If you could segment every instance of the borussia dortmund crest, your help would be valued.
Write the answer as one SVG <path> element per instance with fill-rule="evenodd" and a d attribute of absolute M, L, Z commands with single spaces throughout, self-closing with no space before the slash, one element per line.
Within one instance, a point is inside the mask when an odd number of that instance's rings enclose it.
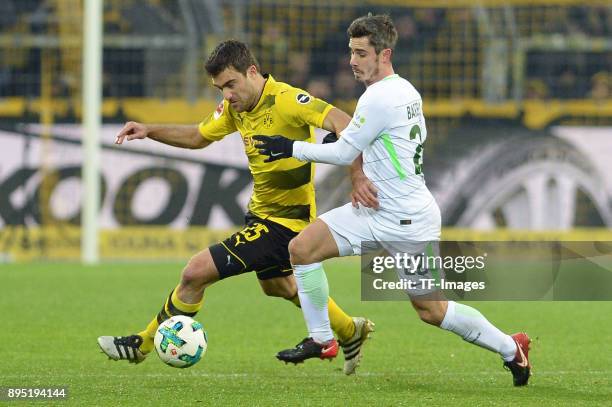
<path fill-rule="evenodd" d="M 263 119 L 263 124 L 264 128 L 268 129 L 272 127 L 273 123 L 272 115 L 270 112 L 266 112 Z"/>

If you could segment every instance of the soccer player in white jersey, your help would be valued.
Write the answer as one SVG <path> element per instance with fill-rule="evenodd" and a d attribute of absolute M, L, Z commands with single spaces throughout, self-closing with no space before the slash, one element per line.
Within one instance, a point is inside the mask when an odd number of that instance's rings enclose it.
<path fill-rule="evenodd" d="M 335 257 L 361 254 L 361 241 L 391 242 L 395 241 L 435 243 L 440 239 L 441 219 L 438 205 L 426 186 L 422 172 L 423 144 L 427 136 L 420 95 L 410 82 L 393 73 L 392 56 L 398 33 L 388 15 L 369 15 L 355 19 L 348 29 L 351 67 L 356 79 L 365 84 L 366 90 L 359 100 L 351 122 L 334 144 L 315 144 L 290 140 L 280 136 L 256 136 L 261 153 L 269 156 L 268 161 L 291 157 L 299 160 L 344 165 L 363 159 L 363 172 L 376 189 L 370 189 L 366 179 L 361 189 L 363 196 L 353 193 L 353 202 L 327 212 L 303 230 L 289 243 L 289 250 L 296 277 L 300 301 L 310 335 L 294 348 L 280 352 L 277 356 L 282 361 L 299 362 L 312 357 L 327 358 L 327 349 L 334 340 L 327 313 L 328 284 L 321 261 Z M 507 335 L 494 326 L 476 309 L 446 299 L 440 291 L 407 290 L 412 304 L 423 321 L 455 333 L 466 341 L 498 353 L 513 376 L 514 386 L 527 385 L 530 373 L 528 355 L 530 339 L 525 333 Z M 368 191 L 377 191 L 376 205 L 367 205 Z M 360 358 L 359 347 L 356 342 L 353 358 Z"/>

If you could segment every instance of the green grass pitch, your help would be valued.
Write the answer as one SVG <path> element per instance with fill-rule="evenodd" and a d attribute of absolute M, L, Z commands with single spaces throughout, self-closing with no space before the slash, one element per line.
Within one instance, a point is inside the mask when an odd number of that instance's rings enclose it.
<path fill-rule="evenodd" d="M 305 327 L 300 311 L 285 300 L 263 296 L 254 275 L 249 274 L 221 282 L 208 289 L 203 309 L 196 318 L 203 323 L 209 339 L 208 351 L 198 365 L 186 370 L 168 368 L 153 354 L 141 365 L 110 361 L 98 350 L 96 336 L 129 334 L 141 329 L 157 312 L 178 278 L 182 264 L 107 264 L 95 267 L 66 264 L 0 265 L 0 308 L 2 315 L 2 344 L 0 348 L 0 386 L 31 387 L 69 386 L 69 399 L 51 404 L 64 405 L 206 405 L 323 405 L 327 406 L 464 405 L 610 405 L 612 392 L 612 302 L 495 302 L 471 303 L 506 333 L 525 330 L 535 339 L 532 349 L 533 376 L 527 388 L 514 388 L 497 355 L 463 342 L 453 334 L 428 326 L 419 321 L 408 302 L 360 302 L 358 263 L 349 259 L 326 262 L 331 294 L 351 315 L 365 315 L 376 323 L 376 332 L 367 344 L 357 376 L 347 377 L 341 373 L 342 356 L 331 363 L 312 360 L 297 366 L 281 364 L 274 357 L 276 351 L 293 345 L 305 336 Z"/>

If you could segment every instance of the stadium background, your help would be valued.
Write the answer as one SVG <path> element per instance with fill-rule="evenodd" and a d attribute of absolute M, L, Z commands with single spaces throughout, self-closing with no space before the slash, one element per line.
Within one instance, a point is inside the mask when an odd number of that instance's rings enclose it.
<path fill-rule="evenodd" d="M 393 59 L 396 72 L 412 81 L 422 94 L 429 132 L 423 170 L 443 212 L 445 238 L 540 238 L 608 236 L 612 218 L 612 92 L 612 10 L 607 2 L 558 0 L 466 2 L 418 1 L 287 1 L 109 0 L 104 2 L 102 184 L 100 251 L 103 259 L 135 258 L 181 259 L 240 224 L 251 186 L 239 138 L 234 135 L 202 152 L 183 151 L 150 142 L 137 142 L 117 148 L 112 145 L 116 131 L 124 120 L 188 124 L 197 123 L 214 108 L 220 97 L 202 68 L 203 60 L 218 41 L 232 36 L 249 42 L 264 71 L 330 101 L 351 113 L 362 90 L 352 77 L 348 64 L 346 26 L 352 19 L 369 11 L 390 13 L 398 26 L 399 42 Z M 83 4 L 74 0 L 5 0 L 0 6 L 0 158 L 0 254 L 5 261 L 36 259 L 78 259 L 79 253 L 81 138 Z M 317 180 L 319 213 L 346 201 L 350 186 L 344 169 L 320 165 Z"/>
<path fill-rule="evenodd" d="M 363 362 L 355 378 L 341 374 L 342 361 L 283 366 L 272 355 L 297 342 L 305 332 L 300 311 L 288 302 L 262 295 L 253 272 L 208 288 L 204 307 L 197 317 L 208 331 L 209 347 L 202 363 L 188 370 L 169 369 L 154 357 L 137 367 L 104 359 L 95 343 L 98 335 L 124 335 L 140 330 L 159 310 L 189 256 L 240 223 L 251 185 L 239 137 L 233 136 L 202 151 L 186 151 L 146 141 L 113 146 L 115 134 L 125 120 L 195 124 L 215 106 L 219 96 L 202 70 L 202 60 L 220 39 L 233 36 L 250 42 L 264 69 L 350 111 L 362 89 L 350 76 L 345 30 L 351 19 L 368 11 L 390 12 L 401 34 L 395 58 L 396 68 L 422 91 L 429 135 L 425 148 L 425 175 L 443 210 L 445 239 L 597 239 L 610 241 L 612 181 L 611 8 L 607 1 L 534 0 L 430 1 L 318 1 L 105 0 L 102 156 L 101 265 L 79 264 L 82 148 L 82 83 L 83 3 L 77 0 L 1 0 L 0 11 L 0 308 L 5 339 L 0 347 L 0 388 L 68 386 L 70 405 L 366 405 L 521 405 L 609 405 L 612 392 L 611 301 L 485 301 L 472 304 L 505 332 L 527 331 L 534 339 L 534 375 L 527 389 L 514 389 L 497 356 L 421 323 L 406 302 L 360 301 L 359 259 L 326 261 L 331 294 L 350 315 L 364 315 L 376 322 L 375 336 L 366 344 Z M 317 186 L 320 211 L 347 200 L 346 170 L 319 165 Z"/>

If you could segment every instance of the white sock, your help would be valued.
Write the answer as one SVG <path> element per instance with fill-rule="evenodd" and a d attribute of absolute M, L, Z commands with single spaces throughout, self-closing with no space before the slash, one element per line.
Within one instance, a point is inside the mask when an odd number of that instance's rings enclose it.
<path fill-rule="evenodd" d="M 328 309 L 329 288 L 325 272 L 321 263 L 316 263 L 308 265 L 293 265 L 301 307 L 310 336 L 318 343 L 325 343 L 334 338 L 330 325 Z"/>
<path fill-rule="evenodd" d="M 510 361 L 514 359 L 516 351 L 516 345 L 512 337 L 504 333 L 493 325 L 476 309 L 453 301 L 448 301 L 448 309 L 442 322 L 440 328 L 453 332 L 461 337 L 466 341 L 500 354 L 505 361 Z"/>

